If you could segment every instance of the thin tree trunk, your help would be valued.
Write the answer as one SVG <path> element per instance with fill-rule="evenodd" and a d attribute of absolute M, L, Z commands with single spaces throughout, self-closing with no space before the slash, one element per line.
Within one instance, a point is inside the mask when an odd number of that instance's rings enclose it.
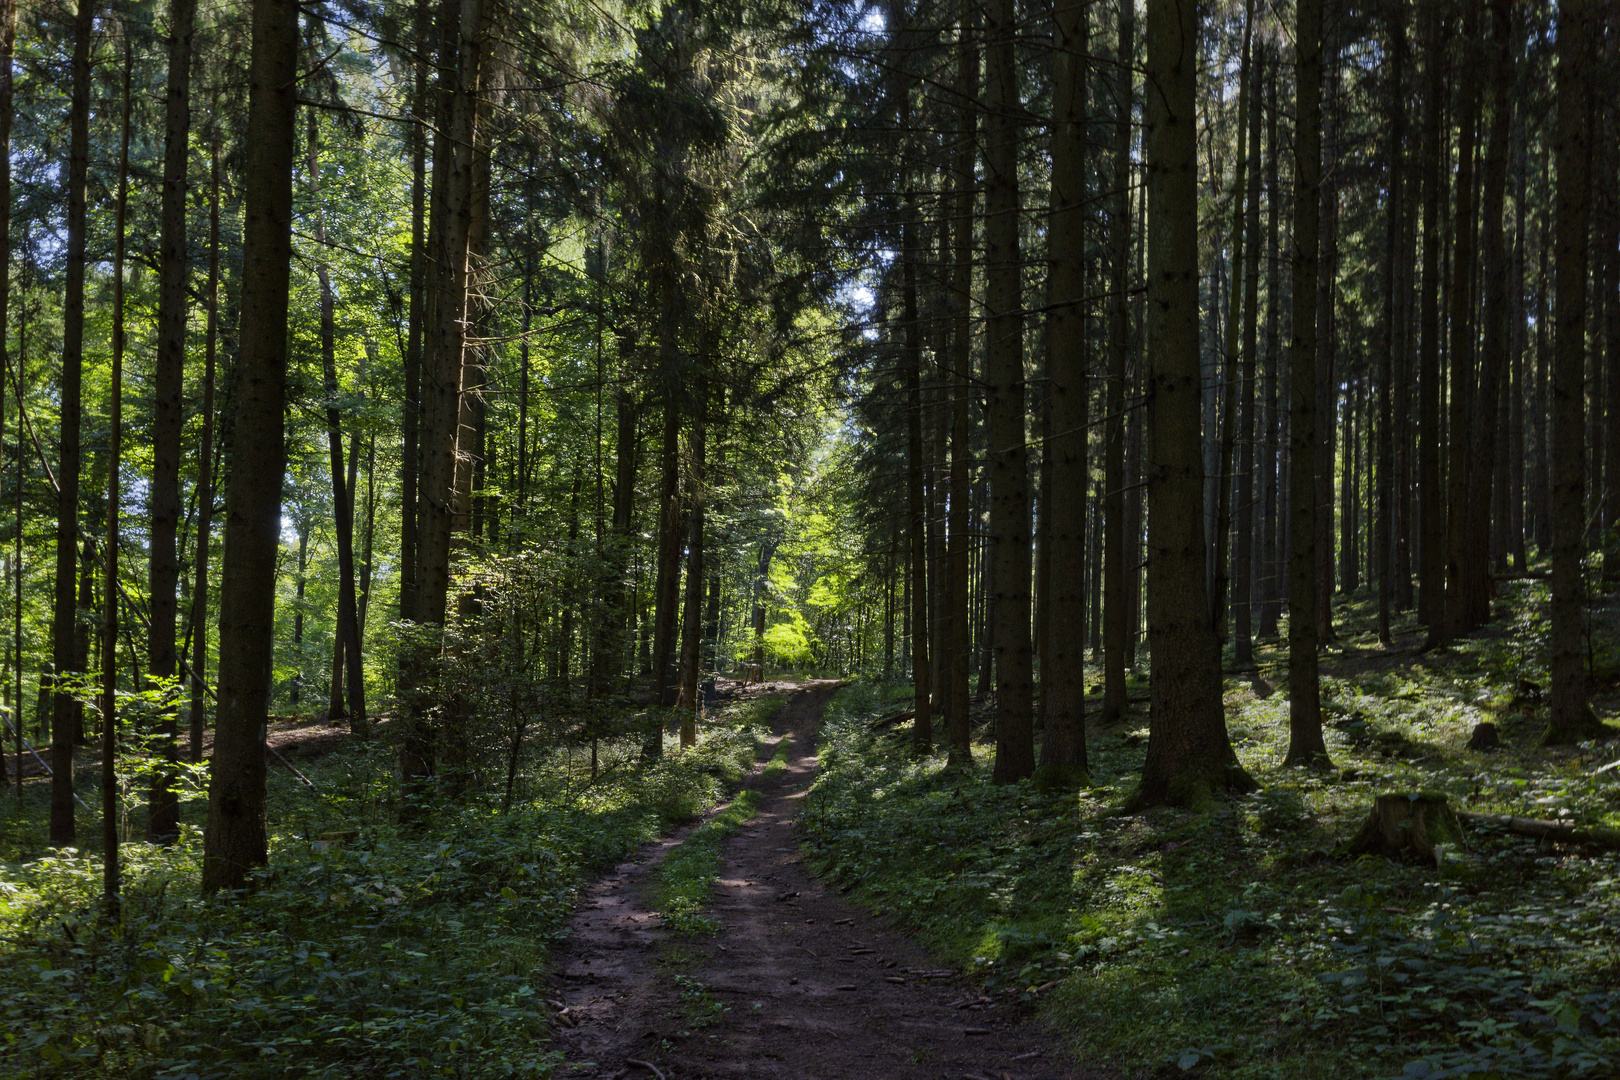
<path fill-rule="evenodd" d="M 965 10 L 960 20 L 957 59 L 957 140 L 954 152 L 953 284 L 951 294 L 953 397 L 950 440 L 950 494 L 948 533 L 950 580 L 948 648 L 950 679 L 948 704 L 949 764 L 960 768 L 971 764 L 972 757 L 968 707 L 971 640 L 969 591 L 971 570 L 969 432 L 972 401 L 972 321 L 974 172 L 979 64 L 971 12 Z"/>
<path fill-rule="evenodd" d="M 0 237 L 9 237 L 11 221 L 11 140 L 14 116 L 14 91 L 13 64 L 19 3 L 15 0 L 0 0 Z M 9 349 L 10 315 L 10 252 L 0 260 L 0 449 L 3 445 L 5 382 L 10 376 L 12 359 Z M 16 680 L 12 717 L 15 738 L 17 795 L 20 804 L 23 795 L 22 758 L 23 705 L 21 684 L 22 644 L 20 631 L 11 644 L 11 668 Z M 17 596 L 20 604 L 22 568 L 20 549 L 22 527 L 21 514 L 21 477 L 19 471 L 17 532 L 16 543 L 20 546 L 11 563 L 18 585 Z M 18 435 L 16 441 L 19 470 L 23 459 L 20 386 L 15 386 L 19 404 L 16 423 Z"/>
<path fill-rule="evenodd" d="M 1440 315 L 1442 215 L 1446 197 L 1441 116 L 1446 77 L 1441 5 L 1427 4 L 1419 7 L 1420 27 L 1427 69 L 1422 153 L 1424 186 L 1423 277 L 1420 318 L 1419 393 L 1419 482 L 1420 492 L 1419 619 L 1428 629 L 1429 642 L 1437 644 L 1445 639 L 1445 567 L 1446 507 L 1442 487 L 1443 430 L 1441 426 L 1442 372 L 1440 354 L 1442 327 Z"/>
<path fill-rule="evenodd" d="M 134 61 L 133 40 L 125 34 L 121 129 L 115 214 L 112 347 L 109 401 L 109 435 L 103 621 L 101 639 L 101 757 L 103 877 L 104 903 L 110 918 L 117 919 L 121 912 L 121 896 L 116 763 L 117 739 L 117 672 L 119 517 L 121 495 L 122 383 L 125 346 L 124 275 L 132 101 L 131 89 Z M 153 819 L 161 807 L 158 790 L 153 790 Z M 172 838 L 164 833 L 154 838 L 162 841 Z M 149 818 L 149 836 L 154 827 Z"/>
<path fill-rule="evenodd" d="M 370 734 L 365 710 L 363 673 L 355 579 L 353 532 L 354 503 L 352 482 L 346 483 L 344 448 L 337 399 L 339 391 L 335 357 L 335 300 L 323 250 L 317 252 L 316 271 L 320 289 L 320 334 L 324 385 L 328 451 L 339 570 L 339 592 L 336 635 L 343 655 L 335 664 L 327 718 L 335 721 L 345 714 L 344 689 L 337 677 L 347 675 L 347 709 L 351 730 L 361 739 Z M 314 221 L 316 247 L 324 249 L 326 238 L 320 188 L 319 135 L 317 113 L 312 107 L 308 114 L 308 152 L 306 161 L 310 199 L 315 208 Z"/>
<path fill-rule="evenodd" d="M 1298 53 L 1295 147 L 1294 253 L 1290 446 L 1289 657 L 1290 700 L 1289 743 L 1285 764 L 1321 767 L 1328 761 L 1322 729 L 1317 661 L 1317 511 L 1316 507 L 1317 397 L 1317 277 L 1319 192 L 1321 169 L 1322 0 L 1298 0 L 1295 42 Z"/>
<path fill-rule="evenodd" d="M 94 30 L 94 0 L 80 0 L 74 24 L 67 174 L 67 226 L 63 304 L 62 357 L 58 389 L 60 400 L 60 429 L 53 634 L 54 674 L 58 677 L 76 674 L 77 600 L 75 582 L 77 557 L 85 282 L 92 38 Z M 71 846 L 76 839 L 73 756 L 77 737 L 75 699 L 63 685 L 53 685 L 52 754 L 52 789 L 49 840 L 55 846 Z"/>
<path fill-rule="evenodd" d="M 1389 9 L 1387 35 L 1392 62 L 1389 77 L 1390 126 L 1385 163 L 1388 198 L 1384 258 L 1384 290 L 1382 316 L 1382 354 L 1379 360 L 1378 391 L 1378 454 L 1377 513 L 1374 542 L 1378 596 L 1377 632 L 1380 643 L 1387 648 L 1392 644 L 1391 626 L 1393 522 L 1394 500 L 1398 497 L 1393 484 L 1396 433 L 1392 425 L 1395 359 L 1398 338 L 1397 297 L 1401 244 L 1399 235 L 1404 211 L 1404 150 L 1405 122 L 1404 71 L 1407 51 L 1406 44 L 1405 4 L 1397 4 Z"/>
<path fill-rule="evenodd" d="M 1247 98 L 1246 121 L 1248 125 L 1248 171 L 1244 228 L 1247 237 L 1245 249 L 1241 381 L 1242 426 L 1239 435 L 1241 454 L 1237 467 L 1236 509 L 1237 513 L 1236 548 L 1233 563 L 1234 658 L 1239 667 L 1253 663 L 1252 637 L 1255 479 L 1256 457 L 1256 391 L 1260 265 L 1260 129 L 1261 113 L 1259 88 L 1264 78 L 1264 47 L 1254 54 Z"/>
<path fill-rule="evenodd" d="M 1104 436 L 1103 579 L 1103 651 L 1104 697 L 1100 721 L 1108 725 L 1123 719 L 1126 706 L 1126 677 L 1129 631 L 1127 574 L 1134 574 L 1127 537 L 1125 448 L 1127 376 L 1130 350 L 1130 201 L 1135 0 L 1119 0 L 1114 77 L 1115 115 L 1109 236 L 1111 283 L 1108 322 L 1109 365 Z"/>
<path fill-rule="evenodd" d="M 682 749 L 696 746 L 696 723 L 701 707 L 698 694 L 702 664 L 702 606 L 706 581 L 705 566 L 706 448 L 707 436 L 706 413 L 707 405 L 705 389 L 700 389 L 692 427 L 689 527 L 687 546 L 686 587 L 682 650 L 682 673 L 680 695 L 681 717 L 679 737 Z"/>
<path fill-rule="evenodd" d="M 298 51 L 298 7 L 289 0 L 254 0 L 247 149 L 240 340 L 235 379 L 234 464 L 226 511 L 225 555 L 220 592 L 220 635 L 217 718 L 201 884 L 206 893 L 244 888 L 248 871 L 267 862 L 264 732 L 268 713 L 272 654 L 275 571 L 280 544 L 281 494 L 285 461 L 284 424 L 293 165 L 295 152 Z"/>
<path fill-rule="evenodd" d="M 191 633 L 192 647 L 189 729 L 189 759 L 194 763 L 202 761 L 206 725 L 206 688 L 210 546 L 214 490 L 212 459 L 214 431 L 214 401 L 217 351 L 220 266 L 219 250 L 220 228 L 220 177 L 222 149 L 217 136 L 212 141 L 210 163 L 209 239 L 204 385 L 202 405 L 202 425 L 198 453 L 198 517 Z"/>

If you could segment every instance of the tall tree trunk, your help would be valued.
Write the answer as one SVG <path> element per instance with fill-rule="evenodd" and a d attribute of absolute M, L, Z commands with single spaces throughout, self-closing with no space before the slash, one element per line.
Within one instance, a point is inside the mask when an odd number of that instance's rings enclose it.
<path fill-rule="evenodd" d="M 1552 557 L 1550 650 L 1550 724 L 1543 741 L 1549 744 L 1570 744 L 1602 734 L 1604 729 L 1591 710 L 1581 642 L 1585 592 L 1581 566 L 1585 533 L 1584 510 L 1586 498 L 1584 400 L 1589 217 L 1592 184 L 1591 151 L 1594 104 L 1591 83 L 1592 45 L 1598 30 L 1591 0 L 1560 0 L 1558 11 L 1556 108 L 1554 153 L 1556 160 L 1555 213 L 1556 217 L 1554 359 L 1552 370 Z"/>
<path fill-rule="evenodd" d="M 1333 487 L 1336 459 L 1336 437 L 1340 379 L 1336 370 L 1338 338 L 1336 317 L 1339 270 L 1339 190 L 1338 169 L 1341 121 L 1339 58 L 1340 33 L 1323 34 L 1321 68 L 1325 84 L 1319 108 L 1322 158 L 1316 188 L 1322 205 L 1315 232 L 1320 246 L 1317 277 L 1312 284 L 1317 293 L 1314 337 L 1316 348 L 1316 459 L 1315 513 L 1316 545 L 1315 569 L 1317 640 L 1319 648 L 1335 640 L 1332 618 L 1332 588 L 1334 573 Z M 1314 0 L 1324 12 L 1334 0 Z M 1321 11 L 1316 17 L 1319 25 L 1326 23 Z"/>
<path fill-rule="evenodd" d="M 1507 158 L 1512 106 L 1508 92 L 1514 78 L 1515 22 L 1522 18 L 1512 0 L 1492 0 L 1491 49 L 1486 69 L 1495 73 L 1489 81 L 1491 117 L 1483 166 L 1483 224 L 1481 278 L 1484 296 L 1483 313 L 1484 335 L 1468 459 L 1471 463 L 1462 518 L 1456 632 L 1463 632 L 1482 626 L 1489 618 L 1492 593 L 1491 533 L 1501 380 L 1508 361 L 1509 320 L 1508 270 L 1504 223 Z"/>
<path fill-rule="evenodd" d="M 606 693 L 622 670 L 634 669 L 625 647 L 625 629 L 629 614 L 623 583 L 630 553 L 636 472 L 637 410 L 628 392 L 621 390 L 616 403 L 617 421 L 615 472 L 611 526 L 603 556 L 603 570 L 600 579 L 604 612 L 598 627 L 592 660 L 591 696 L 595 698 Z"/>
<path fill-rule="evenodd" d="M 204 892 L 243 888 L 249 869 L 267 862 L 264 732 L 268 713 L 273 640 L 274 589 L 281 523 L 281 492 L 285 462 L 284 425 L 288 299 L 291 247 L 292 173 L 295 151 L 298 50 L 298 6 L 290 0 L 254 0 L 246 170 L 241 314 L 235 385 L 234 464 L 226 511 L 225 554 L 220 592 L 220 634 L 217 718 L 202 875 Z"/>
<path fill-rule="evenodd" d="M 1263 82 L 1265 51 L 1261 47 L 1252 58 L 1253 65 L 1247 94 L 1248 166 L 1245 219 L 1242 227 L 1247 237 L 1245 249 L 1241 381 L 1242 426 L 1238 439 L 1242 454 L 1237 466 L 1236 508 L 1237 512 L 1236 545 L 1233 568 L 1234 660 L 1241 666 L 1252 663 L 1253 568 L 1255 563 L 1254 520 L 1256 449 L 1256 391 L 1260 265 L 1260 86 Z"/>
<path fill-rule="evenodd" d="M 1223 398 L 1220 425 L 1220 463 L 1216 475 L 1217 498 L 1212 572 L 1211 623 L 1214 634 L 1215 661 L 1219 669 L 1228 632 L 1228 604 L 1232 565 L 1230 557 L 1233 477 L 1237 435 L 1238 383 L 1243 382 L 1239 319 L 1243 308 L 1243 289 L 1247 263 L 1244 206 L 1249 170 L 1248 148 L 1244 136 L 1252 89 L 1252 44 L 1253 0 L 1246 5 L 1245 26 L 1239 74 L 1237 158 L 1231 198 L 1232 232 L 1231 286 L 1228 290 L 1223 362 Z"/>
<path fill-rule="evenodd" d="M 353 533 L 354 504 L 352 483 L 346 483 L 344 446 L 337 403 L 339 388 L 336 369 L 334 296 L 323 249 L 317 252 L 316 271 L 320 289 L 320 331 L 329 463 L 339 570 L 339 592 L 336 635 L 343 657 L 334 666 L 334 675 L 329 697 L 328 720 L 335 720 L 344 715 L 344 689 L 338 681 L 340 673 L 347 676 L 347 709 L 350 727 L 357 737 L 365 738 L 370 732 L 365 710 L 363 672 L 355 580 Z M 306 162 L 310 198 L 314 208 L 315 243 L 320 250 L 327 245 L 320 188 L 319 134 L 317 113 L 312 107 L 308 114 L 308 149 Z"/>
<path fill-rule="evenodd" d="M 468 300 L 479 152 L 479 101 L 486 36 L 484 0 L 444 0 L 439 14 L 439 107 L 434 152 L 425 294 L 424 345 L 419 453 L 421 463 L 414 609 L 405 617 L 442 630 L 447 616 L 450 546 L 457 501 L 457 456 L 463 373 L 467 366 Z M 401 777 L 408 799 L 419 794 L 424 780 L 435 772 L 436 735 L 418 691 L 435 645 L 427 641 L 401 651 L 399 693 L 406 716 L 401 751 Z"/>
<path fill-rule="evenodd" d="M 1441 400 L 1444 392 L 1439 343 L 1443 329 L 1440 315 L 1442 216 L 1446 200 L 1442 102 L 1446 84 L 1445 51 L 1441 5 L 1427 4 L 1419 7 L 1420 28 L 1427 70 L 1422 152 L 1424 189 L 1423 272 L 1420 318 L 1420 347 L 1418 381 L 1419 483 L 1420 493 L 1419 619 L 1428 629 L 1429 642 L 1437 644 L 1445 639 L 1446 503 L 1442 486 L 1442 456 L 1445 443 L 1441 420 Z"/>
<path fill-rule="evenodd" d="M 1041 771 L 1049 783 L 1087 783 L 1084 702 L 1087 454 L 1090 386 L 1087 367 L 1086 226 L 1089 181 L 1085 138 L 1087 58 L 1089 50 L 1089 4 L 1071 1 L 1053 6 L 1053 123 L 1048 254 L 1048 315 L 1046 340 L 1051 433 L 1047 438 L 1049 483 L 1043 485 L 1050 494 L 1039 510 L 1048 524 L 1046 638 L 1041 657 L 1044 719 Z"/>
<path fill-rule="evenodd" d="M 1255 785 L 1239 765 L 1226 733 L 1220 668 L 1210 614 L 1203 512 L 1204 463 L 1201 457 L 1197 213 L 1196 84 L 1200 16 L 1194 6 L 1173 0 L 1149 0 L 1146 10 L 1146 157 L 1148 188 L 1148 414 L 1150 453 L 1147 473 L 1149 548 L 1148 620 L 1151 708 L 1149 745 L 1135 805 L 1203 805 L 1219 790 L 1251 790 Z"/>
<path fill-rule="evenodd" d="M 1264 509 L 1261 588 L 1258 636 L 1267 640 L 1278 638 L 1280 631 L 1281 602 L 1284 594 L 1283 551 L 1286 540 L 1286 491 L 1283 474 L 1285 416 L 1280 388 L 1284 378 L 1280 346 L 1283 308 L 1280 230 L 1283 203 L 1279 179 L 1279 108 L 1277 103 L 1280 59 L 1272 64 L 1270 77 L 1266 81 L 1267 146 L 1266 157 L 1267 222 L 1266 237 L 1267 313 L 1265 339 L 1265 399 L 1266 431 L 1262 481 Z"/>
<path fill-rule="evenodd" d="M 217 132 L 211 142 L 208 262 L 207 313 L 201 431 L 198 452 L 198 516 L 191 632 L 192 646 L 189 729 L 189 758 L 194 763 L 202 761 L 206 721 L 206 686 L 210 549 L 214 488 L 212 458 L 214 431 L 214 401 L 219 318 L 220 250 L 220 178 L 222 151 Z"/>
<path fill-rule="evenodd" d="M 1377 504 L 1374 544 L 1378 598 L 1377 631 L 1380 643 L 1388 648 L 1392 643 L 1391 625 L 1393 528 L 1394 502 L 1398 496 L 1391 481 L 1394 473 L 1396 431 L 1392 425 L 1395 363 L 1394 356 L 1399 338 L 1397 298 L 1401 245 L 1400 232 L 1404 211 L 1404 156 L 1405 118 L 1404 73 L 1407 49 L 1405 4 L 1392 5 L 1388 12 L 1387 41 L 1392 60 L 1389 78 L 1390 125 L 1385 162 L 1387 196 L 1382 319 L 1382 344 L 1378 377 L 1378 451 Z"/>
<path fill-rule="evenodd" d="M 1111 282 L 1108 321 L 1109 364 L 1104 442 L 1103 573 L 1103 644 L 1104 694 L 1101 723 L 1115 723 L 1123 719 L 1126 706 L 1126 679 L 1130 598 L 1126 589 L 1127 574 L 1132 574 L 1126 528 L 1125 409 L 1131 336 L 1130 323 L 1130 205 L 1135 1 L 1119 0 L 1114 75 L 1115 117 L 1109 235 Z"/>
<path fill-rule="evenodd" d="M 407 344 L 403 361 L 404 399 L 401 408 L 401 494 L 399 618 L 417 619 L 420 509 L 418 496 L 423 466 L 420 449 L 420 425 L 422 417 L 422 382 L 424 331 L 428 312 L 426 231 L 428 186 L 427 179 L 428 132 L 434 119 L 429 110 L 429 43 L 432 20 L 428 0 L 418 0 L 414 8 L 416 59 L 413 69 L 411 109 L 412 210 Z"/>
<path fill-rule="evenodd" d="M 680 698 L 681 714 L 679 737 L 682 749 L 695 746 L 697 740 L 696 723 L 700 711 L 699 688 L 702 665 L 703 624 L 702 606 L 706 581 L 705 564 L 706 451 L 707 447 L 706 411 L 708 407 L 706 386 L 699 389 L 690 440 L 691 456 L 689 527 L 683 625 Z"/>
<path fill-rule="evenodd" d="M 951 586 L 948 643 L 950 690 L 948 697 L 949 765 L 967 767 L 972 759 L 968 706 L 971 641 L 969 592 L 972 540 L 970 529 L 969 415 L 974 397 L 972 375 L 972 321 L 974 173 L 979 65 L 971 9 L 961 14 L 957 58 L 957 139 L 954 151 L 953 283 L 951 293 L 953 401 L 950 440 L 950 491 L 948 537 Z"/>
<path fill-rule="evenodd" d="M 654 633 L 651 703 L 656 711 L 674 706 L 679 683 L 673 668 L 679 610 L 683 509 L 680 496 L 679 445 L 681 418 L 675 395 L 672 390 L 665 398 L 660 464 L 660 502 L 657 544 L 657 573 L 654 594 Z M 644 759 L 655 759 L 661 755 L 661 723 L 650 733 L 643 749 Z"/>
<path fill-rule="evenodd" d="M 13 64 L 19 3 L 15 0 L 0 0 L 0 237 L 9 237 L 11 222 L 11 139 L 14 116 L 14 93 Z M 4 386 L 10 376 L 12 360 L 9 348 L 10 318 L 10 252 L 0 260 L 0 444 L 3 440 L 5 403 Z M 22 752 L 23 708 L 21 688 L 22 651 L 20 632 L 11 644 L 11 669 L 17 679 L 12 716 L 17 766 L 17 795 L 22 798 Z M 14 386 L 18 397 L 17 432 L 17 461 L 20 468 L 23 457 L 20 386 Z M 10 566 L 19 583 L 22 576 L 20 546 Z M 19 473 L 18 492 L 17 545 L 21 543 L 21 482 Z"/>
<path fill-rule="evenodd" d="M 109 401 L 109 432 L 103 623 L 101 630 L 101 756 L 103 879 L 104 903 L 110 918 L 117 919 L 121 912 L 121 899 L 116 762 L 117 740 L 117 672 L 119 517 L 121 494 L 122 390 L 123 364 L 126 341 L 124 305 L 124 275 L 132 101 L 131 88 L 134 63 L 133 41 L 125 34 L 121 104 L 122 110 L 115 218 L 112 347 Z M 152 792 L 152 819 L 160 811 L 159 791 Z M 168 834 L 157 834 L 159 842 L 173 838 Z M 149 818 L 148 833 L 153 833 L 153 823 Z"/>
<path fill-rule="evenodd" d="M 1474 301 L 1476 228 L 1475 151 L 1477 140 L 1480 81 L 1470 76 L 1476 60 L 1479 6 L 1464 3 L 1462 30 L 1458 45 L 1462 51 L 1465 74 L 1459 79 L 1457 109 L 1459 130 L 1455 216 L 1451 231 L 1453 247 L 1449 312 L 1450 324 L 1448 406 L 1449 467 L 1447 479 L 1448 517 L 1445 628 L 1443 641 L 1476 627 L 1465 594 L 1464 577 L 1468 554 L 1468 500 L 1475 463 L 1470 460 L 1475 402 L 1475 362 L 1478 328 Z M 1489 461 L 1478 464 L 1488 471 Z"/>
<path fill-rule="evenodd" d="M 1294 255 L 1290 447 L 1289 656 L 1290 702 L 1289 741 L 1285 764 L 1321 767 L 1328 761 L 1322 729 L 1317 661 L 1317 491 L 1317 308 L 1319 187 L 1321 179 L 1322 0 L 1298 0 L 1296 25 L 1297 77 L 1295 156 Z"/>
<path fill-rule="evenodd" d="M 986 7 L 987 86 L 985 154 L 986 320 L 985 387 L 987 396 L 991 501 L 990 528 L 997 592 L 994 599 L 996 756 L 992 776 L 998 784 L 1029 777 L 1034 769 L 1031 619 L 1030 609 L 1031 523 L 1025 431 L 1025 379 L 1022 340 L 1021 260 L 1019 238 L 1018 115 L 1022 108 L 1014 50 L 1017 30 L 1013 0 L 990 0 Z"/>
<path fill-rule="evenodd" d="M 67 218 L 61 371 L 59 379 L 60 429 L 56 539 L 56 573 L 52 630 L 54 673 L 58 678 L 76 674 L 77 597 L 76 593 L 83 350 L 92 37 L 94 32 L 94 0 L 79 0 L 74 26 L 67 174 Z M 52 845 L 71 846 L 76 839 L 73 755 L 77 736 L 75 700 L 64 684 L 53 685 L 52 754 L 52 791 L 49 836 Z"/>
<path fill-rule="evenodd" d="M 180 470 L 184 369 L 188 314 L 186 211 L 190 141 L 190 74 L 196 0 L 170 0 L 171 28 L 166 86 L 166 121 L 159 270 L 159 302 L 154 377 L 149 545 L 149 584 L 148 669 L 154 688 L 176 677 L 179 567 L 176 533 L 180 514 Z M 178 799 L 172 788 L 172 772 L 163 768 L 154 773 L 147 833 L 149 841 L 168 843 L 178 835 Z M 166 694 L 159 722 L 160 754 L 170 761 L 177 757 L 177 700 Z"/>

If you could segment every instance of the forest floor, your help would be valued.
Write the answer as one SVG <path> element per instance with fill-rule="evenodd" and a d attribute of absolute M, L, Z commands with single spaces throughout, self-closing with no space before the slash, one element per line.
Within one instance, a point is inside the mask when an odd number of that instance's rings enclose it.
<path fill-rule="evenodd" d="M 667 927 L 657 911 L 655 875 L 697 826 L 675 833 L 614 868 L 586 894 L 567 939 L 554 953 L 557 1046 L 566 1054 L 559 1076 L 699 1078 L 963 1078 L 999 1080 L 1079 1076 L 1052 1037 L 1015 1006 L 989 1000 L 954 969 L 944 969 L 890 921 L 844 899 L 838 886 L 819 879 L 804 868 L 795 826 L 817 766 L 815 735 L 826 704 L 839 683 L 825 680 L 803 683 L 772 720 L 773 737 L 762 746 L 756 770 L 743 782 L 760 795 L 758 813 L 721 843 L 722 867 L 709 909 L 720 933 L 684 935 Z"/>

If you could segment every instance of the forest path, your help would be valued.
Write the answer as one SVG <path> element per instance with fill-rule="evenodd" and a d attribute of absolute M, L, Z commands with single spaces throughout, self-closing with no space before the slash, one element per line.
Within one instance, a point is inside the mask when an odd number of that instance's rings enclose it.
<path fill-rule="evenodd" d="M 607 874 L 588 893 L 554 959 L 554 995 L 565 1007 L 555 1027 L 557 1044 L 567 1057 L 560 1077 L 663 1077 L 667 1080 L 819 1080 L 885 1078 L 944 1080 L 1032 1080 L 1086 1076 L 1069 1065 L 1051 1034 L 982 999 L 971 985 L 940 967 L 901 932 L 846 899 L 803 867 L 795 837 L 796 818 L 816 769 L 815 732 L 835 681 L 802 684 L 773 719 L 775 737 L 761 748 L 757 765 L 744 784 L 763 794 L 758 815 L 723 842 L 724 869 L 708 912 L 725 927 L 714 937 L 679 937 L 666 933 L 647 899 L 656 867 L 690 830 L 668 837 Z M 762 768 L 782 739 L 791 740 L 787 768 L 768 776 Z"/>

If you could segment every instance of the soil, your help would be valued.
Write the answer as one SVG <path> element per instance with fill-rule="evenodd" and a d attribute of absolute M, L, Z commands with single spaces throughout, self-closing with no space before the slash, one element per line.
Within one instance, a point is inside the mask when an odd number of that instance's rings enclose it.
<path fill-rule="evenodd" d="M 796 818 L 816 769 L 814 741 L 817 724 L 836 681 L 800 683 L 773 721 L 775 736 L 759 751 L 761 764 L 775 753 L 779 739 L 791 739 L 787 769 L 766 777 L 760 764 L 744 783 L 763 794 L 758 815 L 723 843 L 724 866 L 709 912 L 724 928 L 714 937 L 680 937 L 666 932 L 648 901 L 654 869 L 690 829 L 650 846 L 606 875 L 589 891 L 572 923 L 571 935 L 553 955 L 556 1043 L 566 1056 L 562 1077 L 655 1077 L 671 1080 L 870 1078 L 1029 1080 L 1093 1076 L 1072 1066 L 1054 1037 L 1014 1007 L 982 996 L 972 982 L 933 960 L 895 926 L 850 902 L 804 868 L 795 837 Z"/>

